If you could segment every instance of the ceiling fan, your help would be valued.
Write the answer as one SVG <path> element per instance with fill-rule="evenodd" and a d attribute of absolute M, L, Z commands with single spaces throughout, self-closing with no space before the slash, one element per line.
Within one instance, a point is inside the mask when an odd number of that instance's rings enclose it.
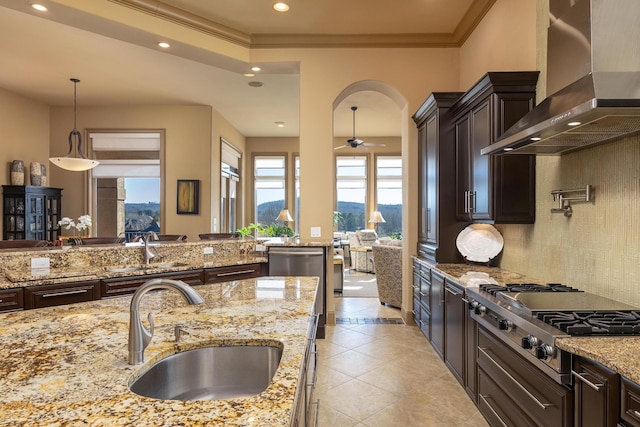
<path fill-rule="evenodd" d="M 334 150 L 338 150 L 344 148 L 349 148 L 347 147 L 366 149 L 365 147 L 370 146 L 387 146 L 382 143 L 368 143 L 356 138 L 355 133 L 355 113 L 358 107 L 356 106 L 352 106 L 351 109 L 353 113 L 353 137 L 348 139 L 346 144 L 342 146 L 336 147 L 335 146 Z"/>

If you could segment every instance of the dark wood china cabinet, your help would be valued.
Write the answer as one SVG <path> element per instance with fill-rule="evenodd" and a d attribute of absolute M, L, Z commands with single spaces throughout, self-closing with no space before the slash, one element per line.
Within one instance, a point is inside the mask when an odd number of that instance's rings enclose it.
<path fill-rule="evenodd" d="M 58 222 L 61 218 L 61 195 L 62 189 L 38 186 L 3 185 L 3 240 L 47 240 L 54 243 L 57 239 L 60 229 Z"/>

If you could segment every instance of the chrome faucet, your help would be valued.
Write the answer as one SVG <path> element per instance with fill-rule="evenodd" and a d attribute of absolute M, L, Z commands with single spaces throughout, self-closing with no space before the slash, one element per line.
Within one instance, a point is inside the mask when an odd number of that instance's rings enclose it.
<path fill-rule="evenodd" d="M 149 240 L 156 238 L 157 240 L 157 236 L 155 232 L 151 231 L 149 231 L 144 235 L 143 239 L 144 243 L 144 247 L 145 263 L 146 265 L 150 264 L 150 260 L 156 256 L 155 254 L 151 252 L 149 244 Z"/>
<path fill-rule="evenodd" d="M 131 365 L 136 365 L 144 362 L 144 351 L 149 344 L 153 336 L 154 328 L 153 316 L 149 312 L 148 317 L 150 330 L 147 330 L 142 323 L 139 312 L 139 306 L 141 298 L 149 291 L 157 289 L 174 289 L 180 292 L 188 303 L 192 305 L 204 303 L 204 299 L 190 286 L 182 281 L 167 279 L 153 279 L 144 283 L 135 293 L 131 301 L 128 348 L 128 363 Z"/>

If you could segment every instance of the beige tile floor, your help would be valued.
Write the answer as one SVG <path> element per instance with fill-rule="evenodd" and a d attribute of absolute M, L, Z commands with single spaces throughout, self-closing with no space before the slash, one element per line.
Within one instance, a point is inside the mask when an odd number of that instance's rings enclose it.
<path fill-rule="evenodd" d="M 319 423 L 320 427 L 437 426 L 462 426 L 467 427 L 488 426 L 464 390 L 448 370 L 417 327 L 400 324 L 349 324 L 343 325 L 327 326 L 325 339 L 318 339 L 319 359 L 318 380 L 314 398 L 320 398 Z M 380 305 L 378 298 L 346 298 L 336 297 L 336 317 L 365 318 L 400 318 L 400 310 Z"/>

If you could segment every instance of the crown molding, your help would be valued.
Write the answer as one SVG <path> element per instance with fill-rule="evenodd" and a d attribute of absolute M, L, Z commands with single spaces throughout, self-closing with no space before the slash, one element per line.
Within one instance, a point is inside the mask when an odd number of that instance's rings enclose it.
<path fill-rule="evenodd" d="M 467 39 L 496 1 L 497 0 L 474 0 L 453 33 L 385 34 L 289 34 L 261 33 L 249 34 L 196 15 L 156 0 L 107 0 L 113 3 L 201 32 L 244 47 L 264 49 L 273 48 L 451 48 L 460 47 Z"/>

